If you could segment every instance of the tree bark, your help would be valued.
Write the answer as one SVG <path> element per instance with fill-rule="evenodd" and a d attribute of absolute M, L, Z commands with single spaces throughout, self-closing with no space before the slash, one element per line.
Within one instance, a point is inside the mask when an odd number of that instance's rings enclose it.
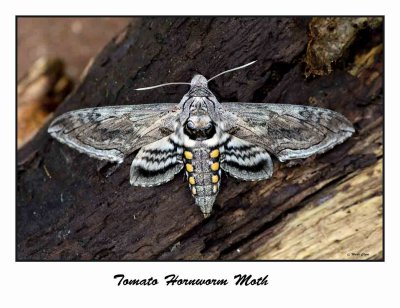
<path fill-rule="evenodd" d="M 148 188 L 130 187 L 129 168 L 134 155 L 126 159 L 120 166 L 95 160 L 55 141 L 47 133 L 47 124 L 34 139 L 17 153 L 17 260 L 150 260 L 282 259 L 382 259 L 382 127 L 383 123 L 382 54 L 383 35 L 381 26 L 366 26 L 355 33 L 329 68 L 329 73 L 307 78 L 304 60 L 310 56 L 310 24 L 319 20 L 301 17 L 288 18 L 268 17 L 244 18 L 144 18 L 130 26 L 104 48 L 95 60 L 81 84 L 56 111 L 55 116 L 70 110 L 96 106 L 158 103 L 178 103 L 187 89 L 183 86 L 169 87 L 140 92 L 131 89 L 176 81 L 188 82 L 196 71 L 210 77 L 224 70 L 256 60 L 256 64 L 246 69 L 218 78 L 209 85 L 220 101 L 301 104 L 328 108 L 344 114 L 354 125 L 357 131 L 349 140 L 327 152 L 295 164 L 274 162 L 274 174 L 271 179 L 258 182 L 241 182 L 225 175 L 212 215 L 206 221 L 194 202 L 181 173 L 163 186 Z"/>

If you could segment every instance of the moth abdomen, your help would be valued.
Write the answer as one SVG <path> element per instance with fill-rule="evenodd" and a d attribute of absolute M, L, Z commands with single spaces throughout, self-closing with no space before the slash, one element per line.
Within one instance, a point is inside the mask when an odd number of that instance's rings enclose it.
<path fill-rule="evenodd" d="M 206 147 L 198 147 L 196 148 L 185 148 L 183 154 L 184 163 L 189 187 L 197 205 L 198 205 L 206 217 L 210 214 L 212 207 L 219 190 L 221 176 L 220 163 L 220 152 L 218 148 L 210 149 Z"/>

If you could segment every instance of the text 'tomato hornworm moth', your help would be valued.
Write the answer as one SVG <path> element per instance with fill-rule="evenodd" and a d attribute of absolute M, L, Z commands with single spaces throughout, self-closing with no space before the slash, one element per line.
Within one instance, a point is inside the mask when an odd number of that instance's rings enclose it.
<path fill-rule="evenodd" d="M 121 163 L 126 156 L 140 149 L 132 163 L 130 171 L 130 183 L 135 186 L 149 187 L 159 185 L 169 181 L 184 168 L 191 193 L 205 217 L 209 216 L 220 187 L 221 177 L 221 169 L 230 175 L 241 180 L 252 181 L 264 180 L 272 176 L 273 168 L 270 152 L 281 162 L 293 159 L 303 159 L 314 154 L 325 152 L 351 136 L 355 130 L 352 125 L 343 115 L 327 109 L 299 105 L 219 102 L 208 88 L 209 81 L 225 73 L 251 65 L 256 61 L 221 73 L 208 80 L 203 75 L 195 75 L 189 83 L 171 83 L 135 90 L 144 90 L 172 84 L 190 84 L 190 90 L 184 95 L 179 104 L 168 103 L 90 108 L 68 112 L 58 117 L 51 123 L 48 132 L 59 141 L 83 153 L 95 158 Z"/>

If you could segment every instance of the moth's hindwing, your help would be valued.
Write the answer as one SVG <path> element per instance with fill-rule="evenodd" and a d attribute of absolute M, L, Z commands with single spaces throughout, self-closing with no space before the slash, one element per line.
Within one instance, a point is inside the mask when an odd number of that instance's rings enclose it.
<path fill-rule="evenodd" d="M 176 142 L 177 138 L 173 134 L 141 148 L 132 163 L 130 173 L 130 183 L 135 186 L 140 186 L 145 187 L 156 186 L 172 180 L 175 174 L 179 173 L 183 166 L 182 158 L 183 152 L 182 146 Z"/>
<path fill-rule="evenodd" d="M 225 144 L 222 148 L 223 155 L 223 159 L 221 164 L 221 168 L 232 176 L 239 179 L 249 181 L 254 181 L 266 179 L 271 177 L 273 172 L 273 165 L 270 157 L 266 150 L 251 143 L 236 137 L 230 136 Z"/>

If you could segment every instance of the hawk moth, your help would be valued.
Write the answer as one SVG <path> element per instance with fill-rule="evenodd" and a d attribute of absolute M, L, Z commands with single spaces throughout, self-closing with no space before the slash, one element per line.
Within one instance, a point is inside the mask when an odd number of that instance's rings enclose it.
<path fill-rule="evenodd" d="M 303 159 L 315 154 L 322 153 L 341 143 L 354 133 L 353 125 L 342 115 L 327 109 L 298 105 L 251 103 L 219 102 L 208 87 L 208 82 L 224 73 L 243 68 L 254 63 L 253 62 L 221 73 L 207 80 L 203 75 L 195 75 L 189 83 L 171 83 L 135 90 L 144 90 L 172 84 L 187 84 L 191 87 L 178 104 L 168 103 L 90 108 L 68 112 L 56 118 L 48 128 L 48 132 L 59 141 L 94 158 L 120 163 L 130 154 L 139 150 L 131 165 L 130 174 L 130 184 L 136 186 L 149 187 L 163 184 L 169 181 L 184 168 L 191 193 L 205 217 L 209 216 L 220 187 L 221 179 L 221 170 L 238 179 L 248 181 L 257 181 L 270 178 L 274 172 L 270 152 L 281 162 L 294 159 Z"/>

